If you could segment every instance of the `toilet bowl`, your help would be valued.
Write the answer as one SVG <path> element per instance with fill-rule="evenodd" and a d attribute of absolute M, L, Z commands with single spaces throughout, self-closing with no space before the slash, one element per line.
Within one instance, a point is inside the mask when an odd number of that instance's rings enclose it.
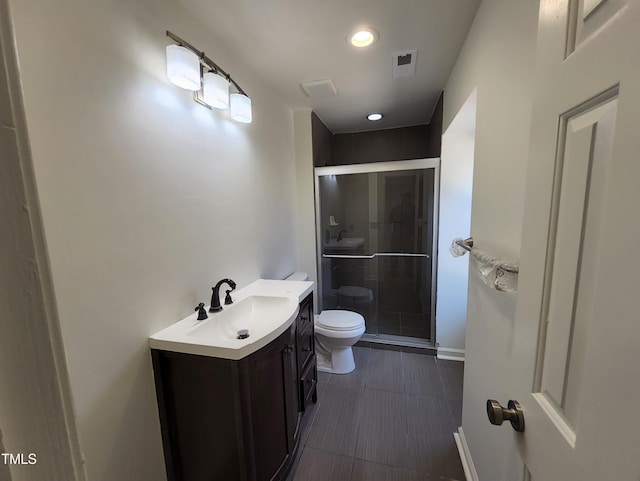
<path fill-rule="evenodd" d="M 315 341 L 318 371 L 339 374 L 346 374 L 352 372 L 355 368 L 355 364 L 352 347 L 362 336 L 366 329 L 364 317 L 360 313 L 344 310 L 335 310 L 331 309 L 322 311 L 320 315 L 314 316 Z M 303 272 L 294 272 L 286 280 L 308 280 L 308 275 Z"/>
<path fill-rule="evenodd" d="M 314 318 L 314 323 L 316 342 L 316 354 L 318 361 L 317 367 L 319 371 L 337 374 L 346 374 L 352 372 L 355 368 L 355 362 L 352 347 L 362 336 L 366 330 L 364 317 L 359 313 L 341 310 L 326 310 Z"/>

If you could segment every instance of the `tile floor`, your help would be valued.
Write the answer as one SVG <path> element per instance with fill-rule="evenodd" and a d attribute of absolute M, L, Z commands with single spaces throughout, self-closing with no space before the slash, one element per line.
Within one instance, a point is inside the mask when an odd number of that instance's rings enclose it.
<path fill-rule="evenodd" d="M 292 477 L 293 481 L 465 481 L 453 436 L 461 421 L 463 363 L 437 360 L 434 356 L 354 346 L 357 369 L 348 375 L 332 375 L 319 372 L 318 403 L 311 410 L 303 428 L 301 443 L 302 451 L 296 471 Z"/>

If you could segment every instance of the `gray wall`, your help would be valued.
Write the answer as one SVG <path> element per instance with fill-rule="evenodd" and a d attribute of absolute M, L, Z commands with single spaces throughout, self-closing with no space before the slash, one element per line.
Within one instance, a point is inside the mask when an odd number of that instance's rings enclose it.
<path fill-rule="evenodd" d="M 422 125 L 362 132 L 334 134 L 330 130 L 314 112 L 312 116 L 313 150 L 314 167 L 356 164 L 375 162 L 392 161 L 439 157 L 441 150 L 443 99 L 441 95 L 432 114 L 430 123 Z"/>

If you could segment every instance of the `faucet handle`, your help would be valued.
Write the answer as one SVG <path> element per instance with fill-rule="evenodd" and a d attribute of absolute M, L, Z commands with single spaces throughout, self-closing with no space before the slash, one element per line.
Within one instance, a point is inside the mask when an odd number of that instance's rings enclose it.
<path fill-rule="evenodd" d="M 233 303 L 233 301 L 230 294 L 233 289 L 229 290 L 226 290 L 226 294 L 224 303 L 225 305 L 229 305 Z"/>
<path fill-rule="evenodd" d="M 197 320 L 203 320 L 208 318 L 208 317 L 204 308 L 204 303 L 199 303 L 197 307 L 196 306 L 195 311 L 198 311 L 198 316 Z"/>

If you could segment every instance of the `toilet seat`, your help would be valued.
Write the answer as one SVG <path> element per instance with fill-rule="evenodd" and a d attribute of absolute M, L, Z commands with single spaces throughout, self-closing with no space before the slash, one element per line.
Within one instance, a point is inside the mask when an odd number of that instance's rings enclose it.
<path fill-rule="evenodd" d="M 317 325 L 325 329 L 333 331 L 352 331 L 364 327 L 365 321 L 362 315 L 356 312 L 340 310 L 328 310 L 320 312 L 321 313 L 317 320 Z"/>

